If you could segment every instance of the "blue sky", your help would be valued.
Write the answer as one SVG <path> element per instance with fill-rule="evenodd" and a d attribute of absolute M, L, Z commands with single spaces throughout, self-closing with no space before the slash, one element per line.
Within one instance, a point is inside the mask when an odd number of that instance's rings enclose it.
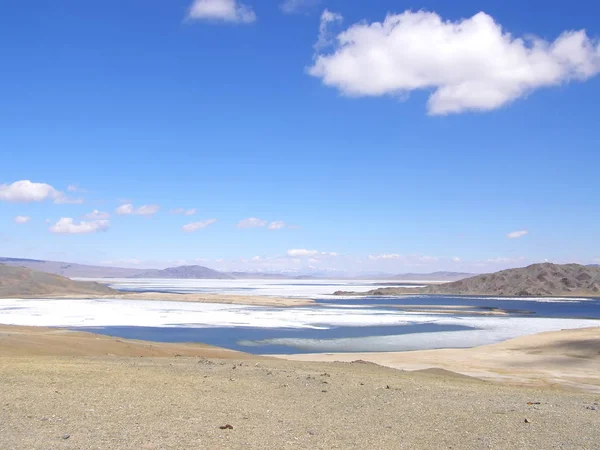
<path fill-rule="evenodd" d="M 600 263 L 598 171 L 600 134 L 597 109 L 600 99 L 599 3 L 542 2 L 490 1 L 481 15 L 481 2 L 308 0 L 292 2 L 247 0 L 99 1 L 5 2 L 0 21 L 0 125 L 0 255 L 132 266 L 163 266 L 193 262 L 220 269 L 385 272 L 449 270 L 487 271 L 541 261 Z M 191 214 L 173 213 L 181 207 Z"/>

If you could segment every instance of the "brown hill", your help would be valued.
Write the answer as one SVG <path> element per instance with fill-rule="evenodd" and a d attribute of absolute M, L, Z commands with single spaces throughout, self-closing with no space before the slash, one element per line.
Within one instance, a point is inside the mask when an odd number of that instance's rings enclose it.
<path fill-rule="evenodd" d="M 567 264 L 561 265 L 548 263 L 530 265 L 524 268 L 510 269 L 490 274 L 484 274 L 449 283 L 440 284 L 418 289 L 394 288 L 382 288 L 370 291 L 362 295 L 394 295 L 415 294 L 483 295 L 502 296 L 600 296 L 600 267 L 588 266 L 576 264 Z M 337 292 L 336 295 L 346 295 L 350 293 Z"/>
<path fill-rule="evenodd" d="M 0 298 L 57 296 L 78 295 L 90 295 L 117 294 L 118 292 L 104 285 L 94 282 L 86 282 L 74 281 L 59 275 L 37 271 L 21 267 L 17 267 L 0 264 Z"/>

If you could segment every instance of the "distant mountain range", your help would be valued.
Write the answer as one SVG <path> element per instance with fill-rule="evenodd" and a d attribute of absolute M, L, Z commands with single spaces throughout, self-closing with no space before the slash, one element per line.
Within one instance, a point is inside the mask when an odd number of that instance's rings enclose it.
<path fill-rule="evenodd" d="M 216 271 L 203 266 L 194 265 L 192 266 L 183 266 L 168 268 L 160 270 L 156 269 L 143 271 L 131 277 L 133 278 L 151 278 L 174 279 L 235 279 L 231 274 Z"/>
<path fill-rule="evenodd" d="M 0 264 L 0 298 L 23 297 L 36 297 L 38 298 L 46 296 L 99 295 L 116 294 L 118 292 L 106 286 L 95 282 L 75 281 L 59 275 L 43 272 L 33 270 L 22 267 L 11 266 Z"/>
<path fill-rule="evenodd" d="M 591 265 L 567 264 L 561 265 L 549 263 L 531 265 L 525 268 L 509 269 L 490 274 L 479 275 L 453 282 L 413 289 L 388 287 L 376 289 L 359 295 L 376 295 L 380 296 L 414 294 L 478 295 L 505 296 L 600 296 L 600 267 Z M 339 291 L 335 295 L 358 294 Z"/>
<path fill-rule="evenodd" d="M 324 273 L 302 274 L 251 272 L 222 272 L 198 265 L 173 267 L 165 269 L 139 269 L 79 264 L 65 262 L 29 259 L 0 257 L 0 264 L 22 267 L 45 272 L 52 273 L 71 278 L 155 278 L 178 279 L 268 279 L 274 280 L 283 279 L 308 280 L 313 279 L 334 279 L 371 280 L 454 281 L 471 276 L 474 274 L 455 272 L 438 272 L 422 274 L 417 273 L 395 274 L 382 274 L 347 277 L 338 274 L 334 275 Z"/>

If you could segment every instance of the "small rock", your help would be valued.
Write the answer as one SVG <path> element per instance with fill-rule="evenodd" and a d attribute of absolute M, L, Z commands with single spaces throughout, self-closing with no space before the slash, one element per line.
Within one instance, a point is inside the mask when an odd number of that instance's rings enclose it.
<path fill-rule="evenodd" d="M 525 418 L 524 421 L 524 423 L 531 423 L 531 421 L 527 418 Z"/>
<path fill-rule="evenodd" d="M 233 428 L 233 426 L 229 424 L 228 424 L 218 427 L 223 430 L 227 429 L 232 430 Z"/>
<path fill-rule="evenodd" d="M 64 434 L 62 437 L 63 440 L 66 440 L 70 438 L 70 434 Z"/>

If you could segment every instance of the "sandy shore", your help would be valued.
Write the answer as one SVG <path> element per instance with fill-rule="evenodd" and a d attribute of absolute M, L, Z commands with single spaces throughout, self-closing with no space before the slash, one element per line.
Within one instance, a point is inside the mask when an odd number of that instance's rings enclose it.
<path fill-rule="evenodd" d="M 78 295 L 68 296 L 64 295 L 56 296 L 47 296 L 44 298 L 55 299 L 67 298 L 72 299 L 110 299 L 133 300 L 156 301 L 167 301 L 186 302 L 209 303 L 236 304 L 262 306 L 302 306 L 314 304 L 314 300 L 309 299 L 282 297 L 233 295 L 215 294 L 180 294 L 152 292 L 144 292 L 142 293 L 129 293 L 101 295 Z"/>
<path fill-rule="evenodd" d="M 465 349 L 451 349 L 405 352 L 371 353 L 310 354 L 278 356 L 297 361 L 349 361 L 362 360 L 372 362 L 388 367 L 405 370 L 416 370 L 428 368 L 439 368 L 486 380 L 490 380 L 517 385 L 550 386 L 565 386 L 600 393 L 600 327 L 586 329 L 566 330 L 521 337 L 497 344 Z"/>
<path fill-rule="evenodd" d="M 123 340 L 89 334 L 37 328 L 1 326 L 0 331 L 0 448 L 15 449 L 182 449 L 193 448 L 262 449 L 266 448 L 313 449 L 343 448 L 412 449 L 416 448 L 507 449 L 596 448 L 600 439 L 600 395 L 549 388 L 521 388 L 491 383 L 439 370 L 404 372 L 368 363 L 336 363 L 289 361 L 248 355 L 201 345 L 185 344 L 159 344 Z"/>

